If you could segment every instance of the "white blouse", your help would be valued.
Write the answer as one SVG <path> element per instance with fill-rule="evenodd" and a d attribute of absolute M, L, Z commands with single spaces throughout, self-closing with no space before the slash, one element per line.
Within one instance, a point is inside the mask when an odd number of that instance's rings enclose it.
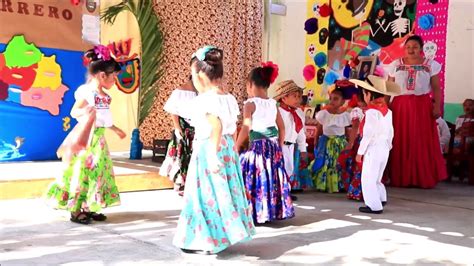
<path fill-rule="evenodd" d="M 285 131 L 285 142 L 294 143 L 298 144 L 298 150 L 301 152 L 306 152 L 307 150 L 306 136 L 305 127 L 305 115 L 301 109 L 297 109 L 296 111 L 301 120 L 303 124 L 303 128 L 298 132 L 296 132 L 296 125 L 293 117 L 291 113 L 280 107 L 279 108 L 280 113 L 284 123 Z"/>
<path fill-rule="evenodd" d="M 327 136 L 340 136 L 345 135 L 345 127 L 351 126 L 351 116 L 349 112 L 344 112 L 340 114 L 332 114 L 325 110 L 320 110 L 316 115 L 316 119 L 323 127 L 323 134 Z"/>
<path fill-rule="evenodd" d="M 170 96 L 165 104 L 163 109 L 167 112 L 171 114 L 179 116 L 186 119 L 190 119 L 194 110 L 191 108 L 189 108 L 191 100 L 197 96 L 196 92 L 192 91 L 185 90 L 179 89 L 175 89 Z"/>
<path fill-rule="evenodd" d="M 389 66 L 389 77 L 395 78 L 395 82 L 401 87 L 401 95 L 422 95 L 427 94 L 431 92 L 431 85 L 430 81 L 431 77 L 437 75 L 441 70 L 442 66 L 437 62 L 433 60 L 426 59 L 423 64 L 417 65 L 408 65 L 404 64 L 403 59 L 399 59 L 392 62 Z"/>
<path fill-rule="evenodd" d="M 369 147 L 373 145 L 387 145 L 388 149 L 390 150 L 392 146 L 392 142 L 394 133 L 392 122 L 392 112 L 388 109 L 388 113 L 384 116 L 379 110 L 370 109 L 365 112 L 365 120 L 362 137 L 358 151 L 358 155 L 365 155 Z"/>
<path fill-rule="evenodd" d="M 266 129 L 270 127 L 276 127 L 277 107 L 277 102 L 273 99 L 266 99 L 255 97 L 247 100 L 243 103 L 253 103 L 255 106 L 255 110 L 252 116 L 252 121 L 251 130 L 259 132 L 265 132 Z"/>
<path fill-rule="evenodd" d="M 192 102 L 193 113 L 191 117 L 191 123 L 195 128 L 195 139 L 206 139 L 211 136 L 212 128 L 206 116 L 209 114 L 217 116 L 220 120 L 222 125 L 222 135 L 232 135 L 236 132 L 237 126 L 238 116 L 240 113 L 238 104 L 234 96 L 230 93 L 221 95 L 213 91 L 211 91 L 198 95 Z"/>
<path fill-rule="evenodd" d="M 96 109 L 96 120 L 95 127 L 112 127 L 113 125 L 112 113 L 110 109 L 111 100 L 112 100 L 110 96 L 106 94 L 102 95 L 99 94 L 95 87 L 97 86 L 95 82 L 91 82 L 80 86 L 75 92 L 74 96 L 75 96 L 76 101 L 83 99 L 91 106 L 94 106 Z"/>

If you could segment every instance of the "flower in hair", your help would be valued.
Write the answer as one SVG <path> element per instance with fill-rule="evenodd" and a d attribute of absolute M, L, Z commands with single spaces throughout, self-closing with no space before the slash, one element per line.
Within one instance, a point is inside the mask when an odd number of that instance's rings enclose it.
<path fill-rule="evenodd" d="M 88 57 L 84 56 L 82 57 L 83 63 L 83 65 L 87 67 L 88 65 L 89 67 L 89 65 L 92 60 Z"/>
<path fill-rule="evenodd" d="M 272 84 L 276 79 L 279 73 L 279 69 L 277 64 L 275 64 L 271 61 L 267 61 L 269 62 L 262 62 L 261 65 L 263 67 L 269 67 L 273 69 L 272 73 L 270 77 L 270 84 Z"/>
<path fill-rule="evenodd" d="M 204 61 L 207 53 L 211 50 L 216 49 L 216 47 L 214 46 L 208 45 L 203 47 L 202 47 L 197 50 L 192 56 L 192 58 L 196 57 L 199 61 Z"/>
<path fill-rule="evenodd" d="M 110 51 L 108 47 L 103 45 L 98 45 L 94 47 L 94 53 L 98 56 L 96 57 L 105 61 L 107 61 L 111 59 L 111 56 Z"/>

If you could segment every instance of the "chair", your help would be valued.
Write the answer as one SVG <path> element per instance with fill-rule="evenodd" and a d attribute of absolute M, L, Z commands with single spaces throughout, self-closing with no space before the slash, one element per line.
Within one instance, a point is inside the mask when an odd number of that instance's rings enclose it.
<path fill-rule="evenodd" d="M 152 160 L 153 162 L 162 163 L 166 157 L 168 145 L 170 140 L 162 139 L 155 139 L 153 140 L 153 144 L 152 153 L 153 151 Z"/>

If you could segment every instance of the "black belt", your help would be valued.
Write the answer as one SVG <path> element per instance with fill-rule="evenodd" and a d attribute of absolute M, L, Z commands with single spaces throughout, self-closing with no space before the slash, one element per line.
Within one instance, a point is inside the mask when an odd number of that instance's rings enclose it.
<path fill-rule="evenodd" d="M 287 142 L 289 141 L 284 141 L 283 144 L 286 145 L 292 145 L 296 143 Z"/>

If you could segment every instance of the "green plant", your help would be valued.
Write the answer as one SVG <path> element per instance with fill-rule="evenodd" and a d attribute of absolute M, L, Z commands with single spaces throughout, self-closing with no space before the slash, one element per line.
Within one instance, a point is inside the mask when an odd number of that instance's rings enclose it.
<path fill-rule="evenodd" d="M 159 20 L 153 9 L 153 0 L 125 0 L 120 3 L 109 7 L 101 14 L 101 19 L 109 24 L 113 24 L 120 13 L 127 11 L 133 14 L 137 21 L 141 37 L 141 80 L 139 92 L 138 113 L 138 126 L 140 126 L 148 115 L 151 110 L 158 88 L 157 82 L 163 75 L 163 69 L 161 68 L 163 61 L 163 44 L 164 40 L 162 31 L 160 29 Z"/>

